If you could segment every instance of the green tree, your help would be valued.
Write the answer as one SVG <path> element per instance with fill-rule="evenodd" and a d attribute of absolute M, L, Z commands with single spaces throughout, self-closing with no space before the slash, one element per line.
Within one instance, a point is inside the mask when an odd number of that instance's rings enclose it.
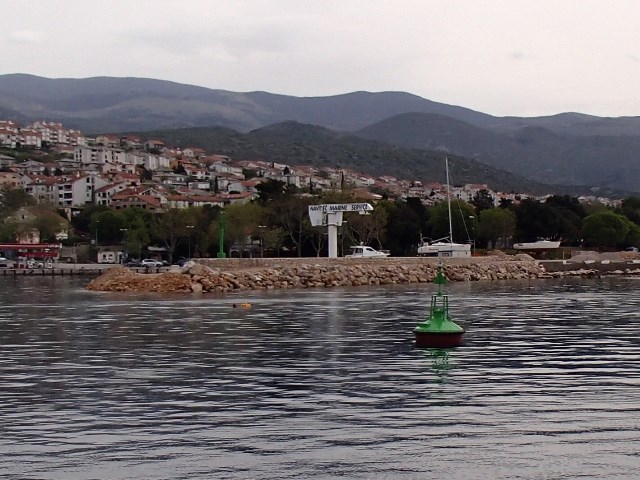
<path fill-rule="evenodd" d="M 557 239 L 561 237 L 561 216 L 558 211 L 548 204 L 532 199 L 525 199 L 519 205 L 514 208 L 517 218 L 516 236 L 519 241 L 524 242 L 535 241 L 539 238 Z"/>
<path fill-rule="evenodd" d="M 94 234 L 99 244 L 120 243 L 122 236 L 121 229 L 126 228 L 126 223 L 124 215 L 119 211 L 111 209 L 100 211 L 98 211 L 92 214 L 90 222 L 90 232 Z"/>
<path fill-rule="evenodd" d="M 140 177 L 142 181 L 148 181 L 152 180 L 153 175 L 152 171 L 148 170 L 143 166 L 139 166 L 138 168 Z"/>
<path fill-rule="evenodd" d="M 481 189 L 477 191 L 470 203 L 475 207 L 478 214 L 483 210 L 492 209 L 494 206 L 495 199 L 494 198 L 487 189 Z"/>
<path fill-rule="evenodd" d="M 93 215 L 103 212 L 110 211 L 112 208 L 102 205 L 89 204 L 84 206 L 77 215 L 71 217 L 71 226 L 78 232 L 86 233 L 90 238 L 94 238 L 95 230 L 95 226 L 92 222 Z"/>
<path fill-rule="evenodd" d="M 158 240 L 167 250 L 169 258 L 169 262 L 172 263 L 177 244 L 181 238 L 186 238 L 189 231 L 186 227 L 189 225 L 189 218 L 182 209 L 171 208 L 164 212 L 156 214 L 152 217 L 151 228 L 152 237 Z"/>
<path fill-rule="evenodd" d="M 586 216 L 586 212 L 584 206 L 580 202 L 577 197 L 573 197 L 568 195 L 552 195 L 546 199 L 545 204 L 563 211 L 569 211 L 574 213 L 578 217 L 582 219 Z"/>
<path fill-rule="evenodd" d="M 640 246 L 640 226 L 629 220 L 629 231 L 625 239 L 625 246 L 636 246 L 636 247 Z"/>
<path fill-rule="evenodd" d="M 582 235 L 586 245 L 600 247 L 619 247 L 624 246 L 630 231 L 630 226 L 631 222 L 625 217 L 610 210 L 603 210 L 588 216 L 583 220 Z"/>
<path fill-rule="evenodd" d="M 357 239 L 367 245 L 371 245 L 375 241 L 377 248 L 382 250 L 383 246 L 383 241 L 386 236 L 388 219 L 389 221 L 387 209 L 376 206 L 373 211 L 366 214 L 355 214 L 349 215 L 348 226 L 354 234 Z"/>
<path fill-rule="evenodd" d="M 511 208 L 514 206 L 514 202 L 512 199 L 501 197 L 498 203 L 498 207 L 501 208 Z"/>
<path fill-rule="evenodd" d="M 56 234 L 69 231 L 69 223 L 67 219 L 61 216 L 55 208 L 45 205 L 39 205 L 28 207 L 22 207 L 5 218 L 0 226 L 0 240 L 6 242 L 15 242 L 22 236 L 37 232 L 41 242 L 57 242 Z"/>
<path fill-rule="evenodd" d="M 126 230 L 123 235 L 125 243 L 125 250 L 127 255 L 141 259 L 142 257 L 142 251 L 146 249 L 151 240 L 151 236 L 150 231 L 153 214 L 147 210 L 135 207 L 137 208 L 127 208 L 121 211 L 125 219 L 125 226 Z"/>
<path fill-rule="evenodd" d="M 308 238 L 311 233 L 311 224 L 308 215 L 308 206 L 317 203 L 317 201 L 308 197 L 301 197 L 289 195 L 280 197 L 278 200 L 269 204 L 271 214 L 270 223 L 276 227 L 281 229 L 287 233 L 283 247 L 296 252 L 297 256 L 302 256 L 302 252 L 304 241 Z"/>
<path fill-rule="evenodd" d="M 259 183 L 256 187 L 259 197 L 259 202 L 263 205 L 265 205 L 276 202 L 281 202 L 292 196 L 297 192 L 297 188 L 295 186 L 289 185 L 282 181 L 269 179 L 269 180 Z"/>
<path fill-rule="evenodd" d="M 624 199 L 621 205 L 621 212 L 634 223 L 640 225 L 640 197 L 632 196 Z"/>
<path fill-rule="evenodd" d="M 478 220 L 478 229 L 477 234 L 481 242 L 486 245 L 490 244 L 494 247 L 498 244 L 507 245 L 515 233 L 516 229 L 516 216 L 512 210 L 501 208 L 494 208 L 481 211 Z"/>
<path fill-rule="evenodd" d="M 413 248 L 423 236 L 431 237 L 431 234 L 429 224 L 430 214 L 429 210 L 422 202 L 419 198 L 411 197 L 406 199 L 406 206 L 408 210 L 401 209 L 397 213 L 400 215 L 410 215 L 406 220 L 412 222 L 418 222 L 411 235 L 412 241 L 411 241 Z M 394 222 L 393 217 L 389 222 Z"/>
<path fill-rule="evenodd" d="M 124 234 L 124 248 L 128 256 L 135 257 L 142 260 L 142 251 L 146 249 L 151 240 L 150 233 L 148 225 L 144 223 L 140 217 L 136 217 L 127 224 L 128 226 Z"/>
<path fill-rule="evenodd" d="M 56 234 L 69 230 L 69 223 L 67 219 L 62 217 L 54 208 L 45 206 L 31 208 L 31 213 L 35 216 L 32 222 L 32 226 L 39 232 L 41 242 L 57 242 Z"/>
<path fill-rule="evenodd" d="M 9 185 L 2 185 L 0 188 L 0 213 L 3 218 L 10 214 L 15 212 L 22 207 L 35 205 L 36 201 L 33 197 L 20 188 L 14 188 Z"/>
<path fill-rule="evenodd" d="M 471 217 L 475 217 L 475 211 L 472 205 L 462 201 L 456 201 L 451 203 L 451 221 L 453 241 L 463 243 L 471 240 Z M 449 209 L 447 201 L 441 201 L 429 210 L 431 217 L 429 222 L 433 239 L 445 238 L 449 237 Z"/>
<path fill-rule="evenodd" d="M 221 208 L 217 206 L 205 205 L 206 206 L 194 208 L 194 228 L 192 231 L 193 236 L 192 240 L 193 244 L 193 257 L 206 256 L 213 246 L 218 246 L 218 237 L 211 234 L 211 230 L 212 224 L 217 223 L 218 214 L 220 214 Z"/>
<path fill-rule="evenodd" d="M 265 255 L 269 255 L 271 253 L 275 253 L 278 257 L 284 243 L 287 233 L 280 228 L 268 228 L 261 232 L 262 236 L 262 239 L 265 251 Z"/>
<path fill-rule="evenodd" d="M 15 219 L 7 218 L 0 225 L 0 242 L 7 243 L 11 243 L 15 242 L 21 229 L 20 224 Z"/>
<path fill-rule="evenodd" d="M 392 256 L 411 255 L 415 255 L 420 238 L 423 233 L 427 236 L 426 229 L 426 219 L 428 219 L 428 214 L 426 209 L 419 200 L 409 198 L 406 203 L 400 200 L 395 202 L 387 201 L 381 201 L 376 204 L 375 209 L 385 209 L 388 219 L 386 229 L 386 246 L 391 252 Z"/>
<path fill-rule="evenodd" d="M 558 224 L 557 239 L 562 239 L 564 244 L 573 245 L 579 245 L 581 240 L 582 219 L 587 215 L 584 207 L 576 197 L 572 197 L 568 195 L 560 196 L 553 195 L 546 200 L 545 204 L 549 206 L 555 211 Z"/>
<path fill-rule="evenodd" d="M 203 207 L 189 207 L 184 211 L 187 219 L 186 232 L 186 237 L 181 239 L 181 250 L 184 256 L 199 257 L 208 250 L 212 240 L 208 234 L 210 225 L 217 216 L 220 208 L 207 205 Z"/>
<path fill-rule="evenodd" d="M 320 257 L 321 252 L 323 251 L 328 242 L 327 232 L 327 228 L 323 226 L 317 226 L 311 228 L 310 233 L 311 243 L 313 248 L 315 252 L 316 257 Z M 339 231 L 343 232 L 345 228 L 346 224 L 344 224 L 345 226 L 339 227 Z"/>
<path fill-rule="evenodd" d="M 248 180 L 254 178 L 258 176 L 258 173 L 256 169 L 252 169 L 244 168 L 242 170 L 243 177 Z"/>
<path fill-rule="evenodd" d="M 263 208 L 257 204 L 250 203 L 243 205 L 230 205 L 225 210 L 226 236 L 240 249 L 240 256 L 243 256 L 247 242 L 253 240 L 254 237 L 260 238 L 260 225 L 263 225 L 265 216 Z"/>

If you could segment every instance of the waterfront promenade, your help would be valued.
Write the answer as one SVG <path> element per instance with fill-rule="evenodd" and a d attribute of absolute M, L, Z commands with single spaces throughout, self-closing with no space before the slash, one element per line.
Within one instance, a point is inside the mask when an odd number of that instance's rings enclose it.
<path fill-rule="evenodd" d="M 361 259 L 313 257 L 292 258 L 228 258 L 224 259 L 210 258 L 195 259 L 196 263 L 206 266 L 220 272 L 228 272 L 257 271 L 265 269 L 284 269 L 304 267 L 323 267 L 384 266 L 391 270 L 413 269 L 421 266 L 438 264 L 438 259 L 423 257 L 394 257 L 382 259 Z M 459 259 L 443 258 L 444 264 L 452 267 L 497 266 L 508 260 L 529 261 L 541 267 L 549 274 L 553 276 L 576 273 L 603 275 L 612 274 L 640 274 L 640 259 L 620 258 L 612 260 L 584 260 L 580 258 L 573 260 L 535 260 L 527 255 L 520 255 L 487 256 Z M 98 277 L 111 269 L 121 265 L 113 264 L 81 263 L 60 263 L 51 268 L 18 268 L 10 267 L 0 268 L 0 277 L 37 276 L 83 276 Z M 141 274 L 149 274 L 179 271 L 179 267 L 168 267 L 127 267 L 133 272 Z"/>
<path fill-rule="evenodd" d="M 110 269 L 118 265 L 114 264 L 80 263 L 60 263 L 51 268 L 20 268 L 8 267 L 0 268 L 0 277 L 35 276 L 97 276 L 101 275 Z M 144 267 L 130 267 L 131 270 L 138 273 L 160 273 L 168 271 L 169 267 L 152 268 Z"/>

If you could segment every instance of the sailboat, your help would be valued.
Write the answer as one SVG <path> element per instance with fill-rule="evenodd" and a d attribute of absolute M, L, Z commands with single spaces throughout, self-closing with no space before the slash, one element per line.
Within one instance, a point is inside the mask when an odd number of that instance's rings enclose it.
<path fill-rule="evenodd" d="M 449 225 L 449 236 L 434 241 L 430 241 L 424 238 L 421 239 L 417 249 L 417 254 L 420 256 L 443 257 L 456 257 L 458 258 L 471 257 L 471 244 L 453 243 L 452 228 L 451 200 L 448 162 L 448 158 L 445 157 L 446 180 L 447 190 L 448 215 Z"/>

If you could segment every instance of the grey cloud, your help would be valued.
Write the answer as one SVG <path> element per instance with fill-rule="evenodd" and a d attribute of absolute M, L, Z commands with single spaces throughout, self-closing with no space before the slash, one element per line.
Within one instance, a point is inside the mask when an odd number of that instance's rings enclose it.
<path fill-rule="evenodd" d="M 525 60 L 530 58 L 530 56 L 520 51 L 513 51 L 509 56 L 509 58 L 513 60 L 520 61 Z"/>

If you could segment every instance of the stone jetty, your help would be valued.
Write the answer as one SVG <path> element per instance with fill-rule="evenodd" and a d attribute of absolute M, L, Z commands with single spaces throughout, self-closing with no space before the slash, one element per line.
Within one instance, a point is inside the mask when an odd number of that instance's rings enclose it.
<path fill-rule="evenodd" d="M 200 292 L 223 293 L 246 290 L 295 289 L 347 287 L 433 282 L 439 260 L 433 258 L 399 257 L 378 259 L 317 258 L 275 259 L 200 259 L 196 262 L 190 262 L 181 267 L 171 267 L 167 273 L 144 274 L 134 272 L 124 267 L 114 267 L 89 283 L 87 289 L 98 291 L 173 292 Z M 523 254 L 512 256 L 500 255 L 459 259 L 443 259 L 443 269 L 448 281 L 484 281 L 541 278 L 550 277 L 544 267 L 530 256 Z"/>
<path fill-rule="evenodd" d="M 87 288 L 94 291 L 168 292 L 200 292 L 225 293 L 244 290 L 300 289 L 432 282 L 439 262 L 438 258 L 412 257 L 389 257 L 385 258 L 360 259 L 340 258 L 199 259 L 182 267 L 173 266 L 165 273 L 142 273 L 123 267 L 113 267 L 89 283 Z M 511 256 L 496 250 L 492 255 L 460 259 L 443 259 L 444 274 L 449 281 L 483 281 L 552 278 L 568 276 L 595 277 L 614 275 L 640 276 L 640 254 L 627 252 L 598 253 L 587 251 L 575 252 L 568 260 L 536 260 L 530 256 L 522 253 Z"/>

